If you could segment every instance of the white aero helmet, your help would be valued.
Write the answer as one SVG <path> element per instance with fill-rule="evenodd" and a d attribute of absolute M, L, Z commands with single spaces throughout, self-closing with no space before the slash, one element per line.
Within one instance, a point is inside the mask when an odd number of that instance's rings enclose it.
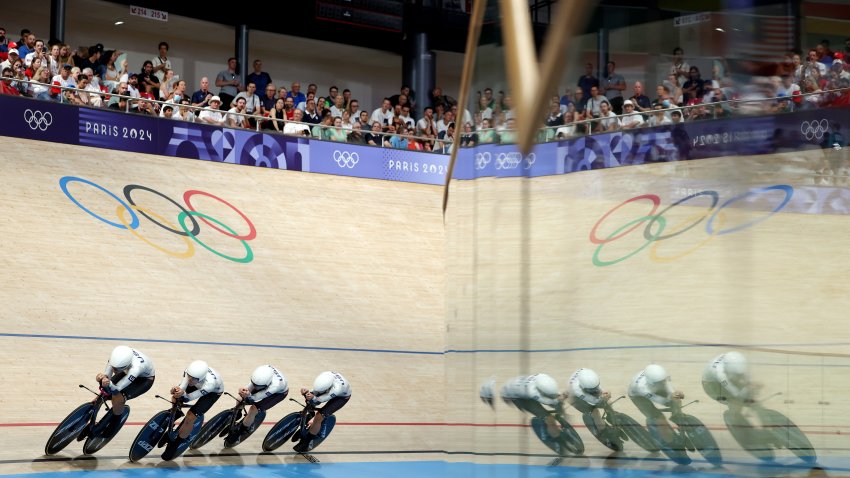
<path fill-rule="evenodd" d="M 274 373 L 271 366 L 267 365 L 264 365 L 259 367 L 254 370 L 251 376 L 251 381 L 254 386 L 259 389 L 266 388 L 272 384 L 273 378 Z"/>
<path fill-rule="evenodd" d="M 559 394 L 558 384 L 552 377 L 546 374 L 540 373 L 535 376 L 534 382 L 536 387 L 540 394 L 548 398 L 557 398 Z"/>
<path fill-rule="evenodd" d="M 319 395 L 323 394 L 327 392 L 333 387 L 334 381 L 334 374 L 329 371 L 325 371 L 318 375 L 314 381 L 313 387 L 313 391 L 314 395 Z"/>
<path fill-rule="evenodd" d="M 644 370 L 644 374 L 648 383 L 651 384 L 655 384 L 663 382 L 670 376 L 665 369 L 661 366 L 656 364 L 649 364 Z"/>
<path fill-rule="evenodd" d="M 208 364 L 204 361 L 200 360 L 196 360 L 191 363 L 185 370 L 186 375 L 199 381 L 203 381 L 207 374 L 209 370 Z"/>
<path fill-rule="evenodd" d="M 744 376 L 747 372 L 747 360 L 741 353 L 734 351 L 725 354 L 724 359 L 724 369 L 728 376 Z"/>
<path fill-rule="evenodd" d="M 109 365 L 114 369 L 119 370 L 123 370 L 127 368 L 132 364 L 133 354 L 132 349 L 127 346 L 121 345 L 116 347 L 115 347 L 111 354 L 109 361 Z"/>
<path fill-rule="evenodd" d="M 579 385 L 582 390 L 592 393 L 598 392 L 600 385 L 600 379 L 597 373 L 590 369 L 580 369 L 577 376 Z"/>

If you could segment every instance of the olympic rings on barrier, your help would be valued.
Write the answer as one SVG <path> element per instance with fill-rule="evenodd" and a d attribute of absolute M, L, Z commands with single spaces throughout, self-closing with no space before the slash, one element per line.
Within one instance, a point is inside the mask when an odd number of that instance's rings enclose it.
<path fill-rule="evenodd" d="M 256 227 L 244 213 L 230 203 L 219 197 L 205 191 L 193 190 L 186 191 L 183 196 L 186 207 L 160 192 L 146 186 L 131 184 L 124 187 L 123 192 L 127 202 L 102 186 L 89 180 L 73 176 L 65 176 L 59 180 L 60 187 L 67 197 L 82 210 L 100 221 L 120 229 L 128 230 L 136 237 L 157 250 L 177 258 L 185 259 L 193 256 L 195 252 L 193 241 L 219 257 L 238 263 L 247 263 L 253 260 L 254 254 L 247 242 L 257 237 Z M 117 202 L 116 215 L 119 222 L 114 222 L 95 213 L 77 200 L 68 190 L 69 182 L 77 182 L 89 185 L 107 194 Z M 232 227 L 209 215 L 196 211 L 190 201 L 194 195 L 203 195 L 222 203 L 238 214 L 249 227 L 249 233 L 240 236 Z M 197 238 L 202 228 L 195 215 L 211 228 L 224 235 L 239 240 L 246 249 L 246 256 L 241 258 L 229 256 L 217 251 Z M 140 224 L 139 215 L 165 230 L 181 237 L 186 245 L 186 250 L 174 251 L 161 246 L 142 236 L 138 230 Z M 140 206 L 132 199 L 132 192 L 138 189 L 157 195 L 175 205 L 180 211 L 176 214 L 177 224 L 145 207 Z M 191 231 L 186 223 L 187 217 L 191 222 Z M 128 213 L 131 219 L 128 223 Z"/>
<path fill-rule="evenodd" d="M 786 207 L 794 193 L 794 189 L 789 185 L 775 185 L 751 190 L 728 199 L 718 207 L 719 195 L 716 191 L 706 190 L 692 194 L 673 203 L 656 214 L 661 199 L 655 194 L 645 194 L 631 198 L 615 206 L 601 217 L 592 228 L 589 235 L 590 242 L 597 245 L 592 257 L 593 264 L 600 267 L 613 265 L 623 261 L 639 253 L 650 245 L 654 244 L 650 251 L 650 259 L 656 262 L 671 262 L 689 255 L 718 236 L 742 231 L 766 220 Z M 752 196 L 768 193 L 774 191 L 782 191 L 786 196 L 767 214 L 724 230 L 725 216 L 722 211 L 732 204 Z M 642 199 L 646 199 L 652 201 L 652 207 L 648 214 L 631 221 L 620 227 L 604 239 L 599 238 L 597 231 L 606 219 L 623 206 Z M 674 256 L 661 256 L 657 253 L 659 242 L 679 236 L 699 225 L 707 218 L 705 229 L 708 238 L 691 248 Z M 614 260 L 600 260 L 600 252 L 604 246 L 629 234 L 646 222 L 643 232 L 646 242 L 633 252 Z M 701 196 L 711 197 L 711 205 L 703 212 L 697 213 L 685 219 L 684 224 L 677 224 L 674 232 L 663 235 L 667 222 L 664 215 L 671 209 Z M 657 231 L 653 232 L 654 225 L 658 225 Z"/>

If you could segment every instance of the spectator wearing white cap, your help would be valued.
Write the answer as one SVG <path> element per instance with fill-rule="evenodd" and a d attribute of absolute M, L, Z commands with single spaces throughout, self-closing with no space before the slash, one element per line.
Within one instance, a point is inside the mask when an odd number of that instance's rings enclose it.
<path fill-rule="evenodd" d="M 0 70 L 7 68 L 11 68 L 13 63 L 19 58 L 18 48 L 10 48 L 8 51 L 8 55 L 7 59 L 0 64 Z"/>
<path fill-rule="evenodd" d="M 624 101 L 623 106 L 624 111 L 620 121 L 621 129 L 632 129 L 642 127 L 644 124 L 644 117 L 640 114 L 635 114 L 635 103 L 630 99 Z"/>
<path fill-rule="evenodd" d="M 220 97 L 216 95 L 211 97 L 209 100 L 209 107 L 202 110 L 198 117 L 198 121 L 205 123 L 219 126 L 223 126 L 225 123 L 225 118 L 223 113 L 219 110 L 222 102 Z"/>

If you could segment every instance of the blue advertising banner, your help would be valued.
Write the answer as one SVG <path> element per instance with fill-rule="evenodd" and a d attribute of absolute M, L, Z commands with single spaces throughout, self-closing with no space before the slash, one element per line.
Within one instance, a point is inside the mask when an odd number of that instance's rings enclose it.
<path fill-rule="evenodd" d="M 304 171 L 365 178 L 401 181 L 440 185 L 444 184 L 448 165 L 449 156 L 408 150 L 402 150 L 324 141 L 310 141 L 310 167 Z"/>
<path fill-rule="evenodd" d="M 0 109 L 3 113 L 3 118 L 0 122 L 0 135 L 69 144 L 77 144 L 77 129 L 79 108 L 72 106 L 0 95 Z"/>
<path fill-rule="evenodd" d="M 535 145 L 531 153 L 525 156 L 520 153 L 515 145 L 504 145 L 486 144 L 473 148 L 466 148 L 459 151 L 453 177 L 465 180 L 488 176 L 503 177 L 516 177 L 525 176 L 529 177 L 553 175 L 562 173 L 557 157 L 557 143 L 546 143 Z"/>
<path fill-rule="evenodd" d="M 64 104 L 0 95 L 0 108 L 5 118 L 0 124 L 0 135 L 236 164 L 366 178 L 443 185 L 449 161 L 448 155 L 317 140 L 170 120 L 103 109 L 82 108 Z M 524 156 L 512 145 L 490 144 L 459 150 L 454 178 L 465 180 L 486 177 L 544 176 L 631 165 L 739 155 L 757 155 L 811 148 L 829 147 L 830 134 L 847 122 L 848 108 L 824 108 L 774 115 L 744 116 L 601 134 L 535 145 L 531 153 Z M 816 199 L 820 205 L 829 199 Z"/>
<path fill-rule="evenodd" d="M 151 116 L 124 114 L 117 112 L 106 110 L 86 108 L 79 108 L 79 145 L 106 148 L 135 152 L 154 154 L 158 153 L 158 140 L 157 129 L 161 121 Z"/>

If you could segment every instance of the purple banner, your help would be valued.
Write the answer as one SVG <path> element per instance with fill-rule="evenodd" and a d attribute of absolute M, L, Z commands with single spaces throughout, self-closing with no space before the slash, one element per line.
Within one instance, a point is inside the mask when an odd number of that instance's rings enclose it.
<path fill-rule="evenodd" d="M 157 131 L 160 121 L 156 118 L 150 116 L 126 114 L 105 110 L 86 108 L 79 108 L 79 145 L 153 154 L 158 153 L 158 138 Z"/>
<path fill-rule="evenodd" d="M 0 109 L 3 113 L 3 117 L 0 123 L 0 135 L 69 144 L 77 144 L 77 129 L 79 108 L 50 102 L 45 102 L 0 95 Z"/>
<path fill-rule="evenodd" d="M 0 126 L 1 135 L 138 152 L 281 169 L 299 170 L 338 175 L 439 185 L 444 184 L 449 159 L 446 155 L 315 140 L 169 120 L 102 109 L 93 109 L 16 97 L 0 96 L 0 110 L 5 114 Z M 848 125 L 848 108 L 824 108 L 769 116 L 744 116 L 588 136 L 563 141 L 538 144 L 528 156 L 522 156 L 513 145 L 484 145 L 460 150 L 454 176 L 459 179 L 486 177 L 544 176 L 630 165 L 738 155 L 756 155 L 823 147 L 838 124 Z"/>
<path fill-rule="evenodd" d="M 422 152 L 322 141 L 311 141 L 310 150 L 309 167 L 305 167 L 304 171 L 365 178 L 390 180 L 440 185 L 444 185 L 449 156 Z"/>

